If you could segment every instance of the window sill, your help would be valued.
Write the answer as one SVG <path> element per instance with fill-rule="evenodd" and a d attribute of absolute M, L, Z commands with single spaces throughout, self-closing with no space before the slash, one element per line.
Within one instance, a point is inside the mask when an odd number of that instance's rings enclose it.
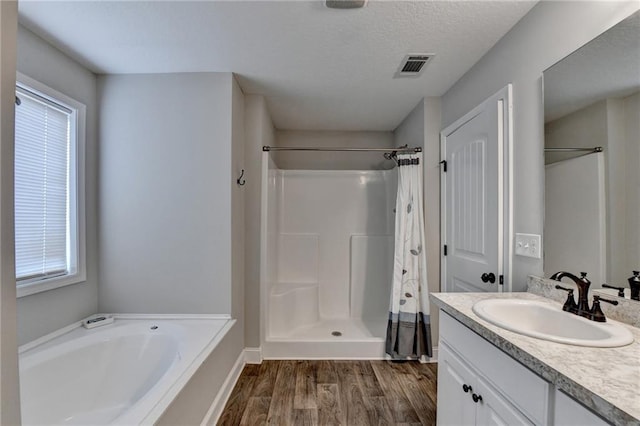
<path fill-rule="evenodd" d="M 32 282 L 23 284 L 17 286 L 17 298 L 19 298 L 39 293 L 70 285 L 81 283 L 86 281 L 86 274 L 76 273 L 77 274 L 60 276 Z"/>

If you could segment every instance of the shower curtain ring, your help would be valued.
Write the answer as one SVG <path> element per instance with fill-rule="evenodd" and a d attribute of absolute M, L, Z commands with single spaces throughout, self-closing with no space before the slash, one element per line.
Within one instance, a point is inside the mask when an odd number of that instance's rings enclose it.
<path fill-rule="evenodd" d="M 240 186 L 244 186 L 246 184 L 246 180 L 244 179 L 243 178 L 245 171 L 243 168 L 241 171 L 241 174 L 237 180 L 237 184 Z"/>

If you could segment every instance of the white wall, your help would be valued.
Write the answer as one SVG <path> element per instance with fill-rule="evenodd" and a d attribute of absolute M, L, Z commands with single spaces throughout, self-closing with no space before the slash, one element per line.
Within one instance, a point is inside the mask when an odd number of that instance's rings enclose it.
<path fill-rule="evenodd" d="M 237 145 L 241 124 L 232 120 L 232 107 L 240 108 L 237 93 L 234 101 L 233 76 L 229 73 L 173 74 L 100 76 L 99 80 L 100 114 L 100 266 L 99 302 L 101 311 L 152 313 L 232 313 L 232 247 L 232 191 L 236 191 L 235 174 L 240 162 L 233 162 L 232 153 L 241 154 L 241 148 L 232 149 L 232 137 Z"/>
<path fill-rule="evenodd" d="M 544 254 L 545 276 L 564 270 L 569 271 L 585 271 L 595 287 L 607 281 L 605 274 L 606 268 L 606 240 L 605 169 L 604 154 L 599 153 L 556 162 L 545 167 L 545 239 Z"/>
<path fill-rule="evenodd" d="M 514 232 L 543 234 L 544 203 L 543 124 L 542 71 L 583 45 L 639 8 L 638 2 L 540 2 L 442 97 L 442 128 L 447 126 L 509 83 L 513 83 L 514 140 L 514 225 Z M 513 264 L 513 290 L 517 291 L 526 288 L 526 274 L 542 275 L 543 271 L 542 260 L 515 256 Z"/>
<path fill-rule="evenodd" d="M 260 240 L 262 173 L 262 145 L 274 145 L 275 137 L 275 131 L 264 98 L 259 95 L 245 95 L 245 169 L 246 185 L 244 186 L 245 216 L 245 342 L 247 347 L 260 347 Z"/>
<path fill-rule="evenodd" d="M 627 277 L 632 276 L 632 270 L 637 270 L 640 265 L 640 231 L 638 226 L 640 222 L 640 175 L 639 171 L 640 149 L 640 91 L 625 98 L 611 98 L 606 100 L 607 124 L 607 146 L 605 153 L 608 159 L 608 185 L 607 189 L 608 201 L 608 216 L 609 248 L 607 261 L 609 266 L 608 278 L 611 285 L 627 286 Z"/>
<path fill-rule="evenodd" d="M 275 152 L 274 159 L 280 169 L 315 170 L 356 170 L 389 169 L 395 165 L 392 161 L 384 159 L 383 153 L 378 152 Z M 317 147 L 355 147 L 392 148 L 394 141 L 392 132 L 364 131 L 313 131 L 291 130 L 277 130 L 276 135 L 276 146 Z"/>
<path fill-rule="evenodd" d="M 605 196 L 606 181 L 611 181 L 605 176 L 611 168 L 600 156 L 610 159 L 608 145 L 608 112 L 607 101 L 603 100 L 584 108 L 545 124 L 545 147 L 551 148 L 566 147 L 578 147 L 591 148 L 597 146 L 605 147 L 603 154 L 574 158 L 576 153 L 545 153 L 545 216 L 544 273 L 547 277 L 561 270 L 587 272 L 590 280 L 596 285 L 607 282 L 606 251 L 611 248 L 607 242 L 610 238 L 610 231 L 601 235 L 600 223 L 608 218 Z M 585 247 L 578 251 L 574 247 Z M 605 259 L 601 258 L 604 251 Z"/>
<path fill-rule="evenodd" d="M 162 416 L 158 424 L 200 424 L 232 367 L 244 349 L 244 223 L 244 187 L 238 186 L 236 181 L 244 165 L 244 96 L 231 73 L 192 73 L 186 74 L 134 75 L 100 76 L 99 93 L 101 103 L 100 210 L 100 311 L 112 312 L 169 313 L 228 313 L 238 320 Z"/>
<path fill-rule="evenodd" d="M 441 119 L 440 98 L 424 98 L 394 131 L 394 145 L 423 146 L 424 199 L 426 251 L 427 263 L 427 275 L 429 292 L 440 292 L 440 155 L 440 142 L 439 135 Z M 431 329 L 434 343 L 438 343 L 439 311 L 435 305 L 431 304 Z"/>
<path fill-rule="evenodd" d="M 23 297 L 18 300 L 18 336 L 21 344 L 37 338 L 96 312 L 98 304 L 97 296 L 98 292 L 97 211 L 97 160 L 98 146 L 97 142 L 98 114 L 96 83 L 96 76 L 85 68 L 25 28 L 20 26 L 18 30 L 17 51 L 18 58 L 17 63 L 18 71 L 86 105 L 86 146 L 85 165 L 86 173 L 85 192 L 86 214 L 86 263 L 87 278 L 85 282 Z"/>
<path fill-rule="evenodd" d="M 574 147 L 591 148 L 597 146 L 602 146 L 606 147 L 608 137 L 607 132 L 607 101 L 603 100 L 553 121 L 545 123 L 545 148 Z M 564 159 L 575 157 L 576 153 L 553 153 L 547 152 L 545 155 L 545 163 L 552 163 Z"/>
<path fill-rule="evenodd" d="M 2 1 L 0 5 L 0 424 L 5 425 L 20 424 L 20 408 L 16 316 L 16 292 L 14 258 L 13 180 L 14 144 L 14 113 L 16 66 L 17 8 L 17 1 Z"/>
<path fill-rule="evenodd" d="M 639 106 L 640 92 L 625 98 L 610 98 L 601 101 L 545 124 L 545 142 L 547 147 L 587 147 L 602 146 L 605 159 L 606 203 L 606 276 L 590 274 L 595 286 L 605 282 L 615 285 L 626 285 L 626 280 L 638 263 L 638 222 L 638 205 L 640 198 L 640 178 L 636 172 L 640 150 L 638 140 L 640 111 Z M 548 203 L 545 230 L 547 234 L 554 229 L 567 229 L 567 225 L 561 226 L 557 223 L 559 202 L 552 202 L 546 197 Z M 545 275 L 558 271 L 558 256 L 552 254 L 548 256 L 545 248 L 545 260 L 555 256 L 556 261 L 545 263 Z M 570 157 L 572 154 L 552 154 L 546 153 L 546 157 L 552 161 Z M 572 241 L 559 234 L 563 240 L 560 246 L 551 248 L 555 254 Z M 583 212 L 585 222 L 592 220 L 597 212 Z M 574 196 L 573 186 L 563 182 L 564 187 Z M 578 264 L 594 264 L 584 256 Z M 572 270 L 596 271 L 594 267 L 583 267 Z M 580 231 L 581 239 L 594 231 Z M 556 197 L 561 196 L 556 186 L 554 193 Z M 554 239 L 547 244 L 556 245 L 558 240 Z M 585 249 L 585 253 L 596 248 L 595 241 L 590 250 Z M 555 170 L 563 167 L 559 166 L 554 169 L 555 174 L 563 172 Z M 585 170 L 581 175 L 592 172 L 592 170 Z M 562 175 L 555 178 L 566 180 Z M 571 212 L 577 207 L 573 204 Z M 547 177 L 550 169 L 547 165 Z M 585 199 L 581 196 L 576 201 Z M 569 261 L 567 265 L 576 264 Z"/>
<path fill-rule="evenodd" d="M 231 156 L 231 183 L 231 232 L 232 271 L 231 290 L 231 313 L 233 318 L 237 319 L 236 325 L 241 331 L 243 341 L 244 330 L 245 262 L 245 199 L 244 187 L 238 184 L 237 180 L 245 166 L 245 126 L 244 95 L 236 80 L 232 77 L 231 84 L 232 93 L 231 106 L 232 113 Z M 222 151 L 217 155 L 223 155 Z"/>

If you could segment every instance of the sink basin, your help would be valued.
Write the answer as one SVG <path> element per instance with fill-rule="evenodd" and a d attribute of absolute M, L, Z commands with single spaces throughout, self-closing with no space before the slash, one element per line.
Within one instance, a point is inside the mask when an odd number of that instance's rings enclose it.
<path fill-rule="evenodd" d="M 618 347 L 632 343 L 634 339 L 631 331 L 619 324 L 609 322 L 603 323 L 595 322 L 564 311 L 559 307 L 554 306 L 538 301 L 515 299 L 485 299 L 474 304 L 473 312 L 481 318 L 499 327 L 521 334 L 540 339 L 577 346 L 596 347 Z"/>

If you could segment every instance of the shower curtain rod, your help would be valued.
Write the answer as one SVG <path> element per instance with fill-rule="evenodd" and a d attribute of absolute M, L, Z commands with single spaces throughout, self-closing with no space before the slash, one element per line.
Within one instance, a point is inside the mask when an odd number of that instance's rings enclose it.
<path fill-rule="evenodd" d="M 414 152 L 412 153 L 422 152 L 422 147 L 406 148 L 356 148 L 322 147 L 283 147 L 263 146 L 262 150 L 265 151 L 335 151 L 369 152 L 392 152 L 403 153 Z"/>
<path fill-rule="evenodd" d="M 546 152 L 583 152 L 587 151 L 590 153 L 602 152 L 603 148 L 599 146 L 600 147 L 588 148 L 544 148 L 545 153 Z"/>

